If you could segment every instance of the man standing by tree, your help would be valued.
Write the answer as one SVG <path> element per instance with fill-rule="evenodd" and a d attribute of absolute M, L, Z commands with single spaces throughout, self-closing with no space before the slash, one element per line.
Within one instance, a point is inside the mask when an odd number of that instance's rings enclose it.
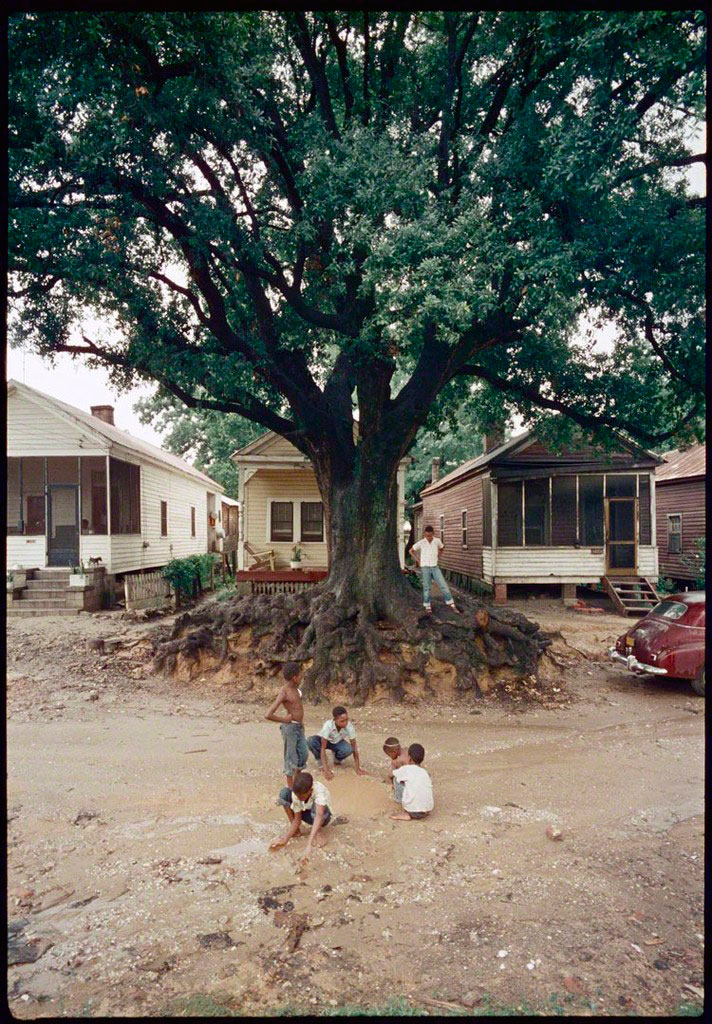
<path fill-rule="evenodd" d="M 431 586 L 432 580 L 437 584 L 448 606 L 454 611 L 459 613 L 438 563 L 439 552 L 444 549 L 444 543 L 439 539 L 434 539 L 434 528 L 428 524 L 424 531 L 424 537 L 412 546 L 411 551 L 421 569 L 421 574 L 423 590 L 423 601 L 427 614 L 432 612 L 430 597 Z"/>

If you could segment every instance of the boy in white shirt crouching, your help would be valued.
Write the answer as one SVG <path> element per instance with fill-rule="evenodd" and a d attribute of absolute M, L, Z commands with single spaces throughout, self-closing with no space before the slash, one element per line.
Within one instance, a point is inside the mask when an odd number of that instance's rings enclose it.
<path fill-rule="evenodd" d="M 278 803 L 284 808 L 290 823 L 288 831 L 279 839 L 270 844 L 270 849 L 274 850 L 286 845 L 293 837 L 299 834 L 302 822 L 312 826 L 301 864 L 304 865 L 308 859 L 313 845 L 323 846 L 327 840 L 320 830 L 330 821 L 332 814 L 330 807 L 331 799 L 328 789 L 321 783 L 314 780 L 310 773 L 300 772 L 295 776 L 292 789 L 285 787 L 279 792 Z"/>
<path fill-rule="evenodd" d="M 402 812 L 391 815 L 394 820 L 403 820 L 407 821 L 426 817 L 434 807 L 434 802 L 431 778 L 426 770 L 421 767 L 425 752 L 423 746 L 417 743 L 412 743 L 408 749 L 407 762 L 404 766 L 396 768 L 392 772 L 395 783 L 404 784 L 400 798 L 403 808 Z M 396 787 L 396 794 L 398 799 L 398 787 Z"/>

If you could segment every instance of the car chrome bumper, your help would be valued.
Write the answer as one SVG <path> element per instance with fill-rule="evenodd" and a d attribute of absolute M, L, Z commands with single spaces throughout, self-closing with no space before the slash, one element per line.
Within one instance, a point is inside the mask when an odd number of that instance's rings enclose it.
<path fill-rule="evenodd" d="M 608 653 L 611 660 L 623 665 L 630 671 L 637 673 L 645 673 L 657 675 L 667 675 L 668 673 L 666 669 L 645 664 L 638 661 L 634 655 L 623 655 L 617 652 L 615 648 L 610 648 Z"/>

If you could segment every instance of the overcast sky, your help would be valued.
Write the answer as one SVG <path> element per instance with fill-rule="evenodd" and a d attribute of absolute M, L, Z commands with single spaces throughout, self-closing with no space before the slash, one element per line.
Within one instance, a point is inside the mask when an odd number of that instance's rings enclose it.
<path fill-rule="evenodd" d="M 149 426 L 141 424 L 132 407 L 138 399 L 152 393 L 153 389 L 148 385 L 144 385 L 118 396 L 108 380 L 108 373 L 103 370 L 89 370 L 83 358 L 74 359 L 68 354 L 58 354 L 54 368 L 33 352 L 7 348 L 7 376 L 87 412 L 92 405 L 110 404 L 115 408 L 115 425 L 151 443 L 161 445 L 161 436 Z"/>

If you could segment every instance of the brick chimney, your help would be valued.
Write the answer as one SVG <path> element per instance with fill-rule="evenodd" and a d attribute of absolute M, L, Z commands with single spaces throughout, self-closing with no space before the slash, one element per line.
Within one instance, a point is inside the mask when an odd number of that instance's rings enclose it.
<path fill-rule="evenodd" d="M 439 480 L 440 476 L 441 464 L 441 457 L 434 457 L 432 460 L 432 464 L 431 483 L 434 483 Z"/>
<path fill-rule="evenodd" d="M 114 425 L 114 406 L 109 405 L 90 406 L 91 415 L 110 425 Z"/>
<path fill-rule="evenodd" d="M 505 438 L 503 425 L 499 425 L 492 428 L 489 432 L 484 435 L 484 441 L 483 445 L 485 454 L 487 454 L 504 442 Z"/>

